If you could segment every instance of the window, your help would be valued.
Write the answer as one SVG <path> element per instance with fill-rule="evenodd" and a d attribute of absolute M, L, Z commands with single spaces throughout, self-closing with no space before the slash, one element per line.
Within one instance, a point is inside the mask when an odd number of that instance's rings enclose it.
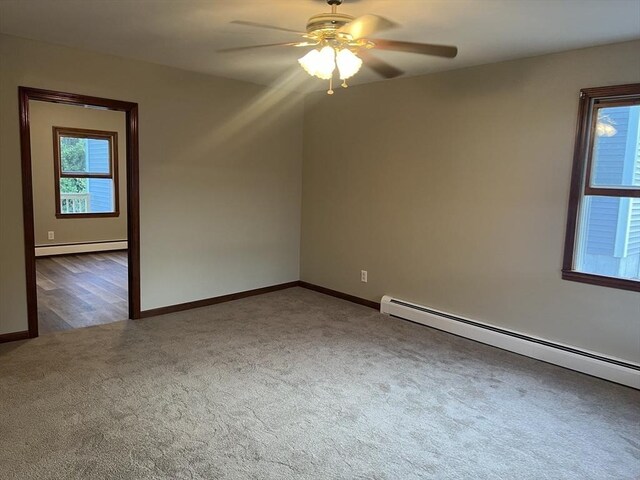
<path fill-rule="evenodd" d="M 640 84 L 585 89 L 581 91 L 564 257 L 563 278 L 594 284 L 631 290 L 640 291 Z"/>
<path fill-rule="evenodd" d="M 56 197 L 56 218 L 114 217 L 119 215 L 118 186 L 117 133 L 113 132 L 57 127 L 53 127 L 55 187 Z"/>

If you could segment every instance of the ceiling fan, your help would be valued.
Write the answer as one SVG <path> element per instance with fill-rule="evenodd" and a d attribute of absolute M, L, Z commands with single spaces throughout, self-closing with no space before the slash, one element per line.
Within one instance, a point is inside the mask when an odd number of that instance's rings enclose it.
<path fill-rule="evenodd" d="M 402 75 L 403 71 L 369 53 L 372 49 L 407 52 L 449 58 L 454 58 L 457 54 L 457 47 L 453 46 L 409 42 L 371 38 L 370 36 L 399 26 L 393 22 L 383 17 L 371 14 L 355 17 L 337 12 L 337 8 L 344 0 L 326 0 L 332 12 L 314 15 L 308 20 L 305 32 L 255 22 L 236 20 L 231 23 L 247 26 L 277 30 L 300 35 L 305 39 L 301 41 L 258 45 L 223 49 L 218 52 L 234 52 L 269 47 L 283 46 L 292 47 L 316 47 L 299 59 L 300 64 L 310 75 L 330 81 L 328 93 L 333 94 L 333 79 L 336 68 L 343 87 L 347 87 L 346 81 L 359 71 L 363 63 L 377 74 L 385 78 L 393 78 Z"/>

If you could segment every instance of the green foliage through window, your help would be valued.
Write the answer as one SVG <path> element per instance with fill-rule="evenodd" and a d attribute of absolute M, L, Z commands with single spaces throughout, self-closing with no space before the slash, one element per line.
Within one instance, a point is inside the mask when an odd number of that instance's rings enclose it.
<path fill-rule="evenodd" d="M 63 172 L 86 172 L 87 167 L 86 152 L 86 140 L 82 138 L 65 137 L 61 137 L 60 140 L 61 167 Z M 60 178 L 60 188 L 62 193 L 87 193 L 87 178 Z"/>

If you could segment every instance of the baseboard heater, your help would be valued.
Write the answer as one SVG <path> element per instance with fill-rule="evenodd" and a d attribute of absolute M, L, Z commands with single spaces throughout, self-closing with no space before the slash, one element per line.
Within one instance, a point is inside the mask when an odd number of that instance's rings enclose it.
<path fill-rule="evenodd" d="M 634 363 L 565 345 L 461 317 L 384 295 L 381 302 L 381 313 L 418 323 L 523 355 L 635 388 L 640 390 L 640 364 Z"/>
<path fill-rule="evenodd" d="M 116 241 L 93 242 L 85 243 L 79 243 L 43 246 L 35 246 L 35 257 L 82 253 L 99 252 L 105 251 L 124 250 L 128 248 L 128 242 L 125 240 L 120 240 Z"/>

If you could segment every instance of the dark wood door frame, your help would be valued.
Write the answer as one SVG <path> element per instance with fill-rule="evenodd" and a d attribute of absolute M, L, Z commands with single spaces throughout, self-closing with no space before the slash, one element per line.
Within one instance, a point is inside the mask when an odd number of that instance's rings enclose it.
<path fill-rule="evenodd" d="M 140 319 L 140 249 L 139 226 L 139 154 L 138 131 L 138 103 L 26 87 L 18 87 L 22 178 L 24 237 L 27 303 L 28 313 L 28 333 L 30 338 L 38 337 L 38 325 L 35 250 L 30 127 L 29 101 L 33 100 L 79 106 L 90 106 L 125 112 L 126 118 L 127 223 L 128 243 L 128 295 L 129 317 L 133 319 Z"/>

